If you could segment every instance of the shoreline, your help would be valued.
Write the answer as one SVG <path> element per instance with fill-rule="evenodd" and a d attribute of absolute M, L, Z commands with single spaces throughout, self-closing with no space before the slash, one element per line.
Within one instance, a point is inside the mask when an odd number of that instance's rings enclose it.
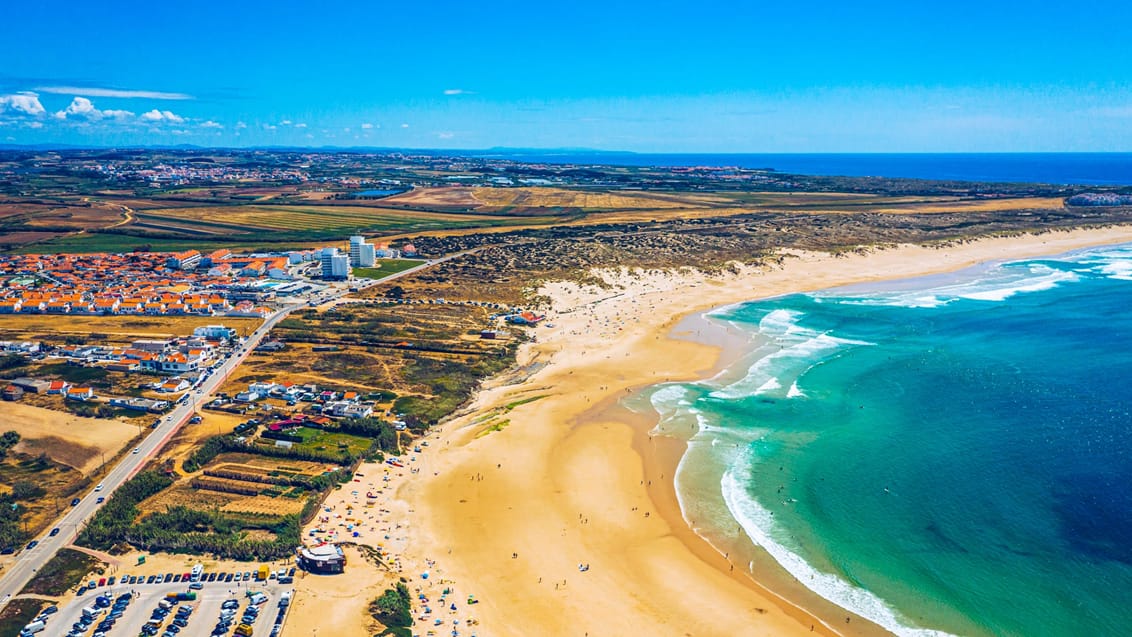
<path fill-rule="evenodd" d="M 480 635 L 599 635 L 603 634 L 726 635 L 765 634 L 885 635 L 889 632 L 826 601 L 801 584 L 750 541 L 756 575 L 748 576 L 684 520 L 673 479 L 687 444 L 678 438 L 649 435 L 656 422 L 621 405 L 622 398 L 666 380 L 693 381 L 718 372 L 726 362 L 727 342 L 690 342 L 679 333 L 689 317 L 729 304 L 860 283 L 951 272 L 983 262 L 1045 256 L 1088 247 L 1132 241 L 1132 226 L 978 240 L 936 248 L 902 246 L 841 256 L 788 251 L 781 266 L 743 267 L 729 274 L 604 272 L 607 283 L 621 292 L 552 281 L 539 290 L 555 304 L 546 321 L 556 327 L 535 329 L 536 341 L 522 347 L 519 367 L 538 368 L 526 378 L 502 377 L 489 382 L 459 415 L 428 434 L 429 446 L 412 467 L 419 473 L 394 485 L 387 507 L 403 520 L 396 527 L 407 536 L 397 550 L 398 574 L 409 579 L 410 591 L 444 580 L 461 595 L 475 595 L 479 603 L 473 607 Z M 488 432 L 485 416 L 506 423 Z M 431 581 L 418 577 L 426 569 L 435 574 Z"/>

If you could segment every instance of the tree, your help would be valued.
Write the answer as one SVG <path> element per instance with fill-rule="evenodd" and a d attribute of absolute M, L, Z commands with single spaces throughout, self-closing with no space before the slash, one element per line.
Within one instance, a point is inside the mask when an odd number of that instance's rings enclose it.
<path fill-rule="evenodd" d="M 20 436 L 17 431 L 12 430 L 0 435 L 0 460 L 6 457 L 8 451 L 20 442 Z"/>

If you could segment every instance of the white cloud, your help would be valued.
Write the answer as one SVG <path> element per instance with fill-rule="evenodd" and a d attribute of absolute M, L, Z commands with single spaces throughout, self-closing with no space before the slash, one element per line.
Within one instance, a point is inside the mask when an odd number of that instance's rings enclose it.
<path fill-rule="evenodd" d="M 124 110 L 117 110 L 109 109 L 101 111 L 103 116 L 103 117 L 122 122 L 132 119 L 135 115 L 133 112 Z"/>
<path fill-rule="evenodd" d="M 343 128 L 343 131 L 348 133 L 349 132 L 352 130 L 348 127 L 344 127 L 346 128 Z"/>
<path fill-rule="evenodd" d="M 162 111 L 155 109 L 145 113 L 140 116 L 143 121 L 152 122 L 160 122 L 181 123 L 185 122 L 184 118 L 168 110 Z"/>
<path fill-rule="evenodd" d="M 235 126 L 236 129 L 243 129 L 249 127 L 246 123 L 242 121 L 238 121 Z"/>
<path fill-rule="evenodd" d="M 0 95 L 0 114 L 10 111 L 23 115 L 38 116 L 45 114 L 45 109 L 39 101 L 37 94 L 32 92 L 20 92 L 15 94 L 5 95 Z"/>
<path fill-rule="evenodd" d="M 209 128 L 218 129 L 223 128 L 223 125 L 217 122 L 211 120 L 207 120 L 199 125 L 203 128 Z"/>
<path fill-rule="evenodd" d="M 443 91 L 443 94 L 448 96 L 469 95 L 475 94 L 473 93 L 475 92 L 462 89 L 455 88 L 457 89 L 447 89 Z"/>
<path fill-rule="evenodd" d="M 264 130 L 273 131 L 277 129 L 277 126 L 270 124 L 264 124 L 263 126 Z"/>
<path fill-rule="evenodd" d="M 402 123 L 401 126 L 402 129 L 406 129 L 409 128 L 409 124 L 407 123 Z"/>
<path fill-rule="evenodd" d="M 292 124 L 292 120 L 285 120 L 287 119 L 280 121 L 280 125 L 284 126 L 288 126 Z"/>
<path fill-rule="evenodd" d="M 298 129 L 302 129 L 307 128 L 307 124 L 305 123 L 299 123 L 294 125 L 294 127 Z"/>
<path fill-rule="evenodd" d="M 64 110 L 55 113 L 56 119 L 66 119 L 70 116 L 93 120 L 102 119 L 102 112 L 95 108 L 92 102 L 88 98 L 82 97 L 74 97 L 70 105 Z"/>
<path fill-rule="evenodd" d="M 438 138 L 443 140 L 452 139 L 455 135 L 451 132 L 441 132 L 437 134 Z"/>
<path fill-rule="evenodd" d="M 375 128 L 373 127 L 375 126 L 371 123 L 362 123 L 360 127 L 367 130 Z"/>
<path fill-rule="evenodd" d="M 195 99 L 190 95 L 181 93 L 139 90 L 124 90 L 107 88 L 62 86 L 50 86 L 46 87 L 39 87 L 35 90 L 51 94 L 62 94 L 79 95 L 93 97 L 126 98 L 139 98 L 163 100 L 186 100 Z"/>

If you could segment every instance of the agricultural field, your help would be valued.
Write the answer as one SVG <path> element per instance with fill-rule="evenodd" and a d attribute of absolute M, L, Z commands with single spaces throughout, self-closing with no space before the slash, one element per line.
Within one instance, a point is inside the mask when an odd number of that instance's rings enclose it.
<path fill-rule="evenodd" d="M 272 205 L 251 204 L 236 206 L 206 206 L 186 208 L 170 208 L 151 210 L 138 214 L 134 227 L 196 235 L 206 241 L 210 235 L 227 236 L 267 231 L 285 236 L 294 236 L 298 233 L 313 233 L 324 235 L 364 232 L 372 234 L 418 231 L 463 227 L 487 227 L 512 224 L 512 220 L 507 217 L 482 215 L 465 215 L 375 207 L 336 205 Z"/>
<path fill-rule="evenodd" d="M 549 209 L 580 212 L 643 209 L 659 209 L 696 207 L 669 195 L 655 195 L 642 191 L 634 192 L 562 189 L 562 188 L 532 187 L 528 188 L 475 188 L 471 195 L 482 204 L 479 210 L 495 212 L 530 212 Z"/>

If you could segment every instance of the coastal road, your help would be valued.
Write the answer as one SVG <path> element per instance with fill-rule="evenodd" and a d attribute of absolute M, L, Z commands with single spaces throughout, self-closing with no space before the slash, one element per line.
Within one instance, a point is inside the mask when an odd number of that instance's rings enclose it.
<path fill-rule="evenodd" d="M 22 550 L 0 579 L 0 609 L 30 581 L 40 569 L 61 549 L 74 542 L 83 526 L 93 515 L 101 505 L 96 502 L 98 497 L 109 498 L 114 491 L 140 470 L 194 413 L 197 405 L 207 403 L 213 394 L 256 347 L 275 325 L 293 311 L 308 306 L 301 302 L 295 302 L 276 311 L 267 317 L 262 325 L 237 346 L 220 367 L 215 368 L 205 381 L 185 394 L 190 399 L 178 403 L 172 411 L 161 417 L 160 425 L 140 443 L 136 450 L 129 453 L 102 479 L 102 490 L 92 490 L 83 497 L 79 504 L 69 509 L 53 526 L 61 531 L 53 537 L 46 533 L 37 539 L 39 543 L 35 548 Z M 481 249 L 475 248 L 442 257 L 369 283 L 365 287 L 394 280 Z M 332 304 L 351 292 L 347 289 L 338 289 L 324 300 L 324 304 Z"/>

